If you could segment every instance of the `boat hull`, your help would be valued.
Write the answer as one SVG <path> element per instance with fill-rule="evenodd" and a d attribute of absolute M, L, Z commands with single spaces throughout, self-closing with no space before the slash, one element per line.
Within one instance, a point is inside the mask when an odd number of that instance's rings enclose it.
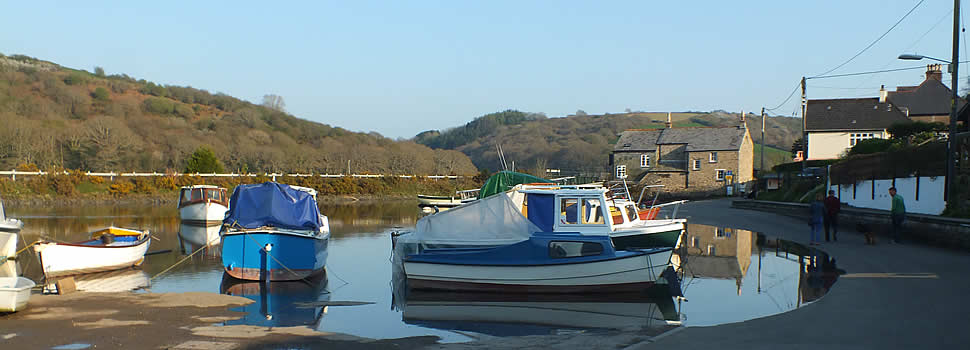
<path fill-rule="evenodd" d="M 33 248 L 43 269 L 45 276 L 54 277 L 86 273 L 115 270 L 128 267 L 141 265 L 144 260 L 144 256 L 150 245 L 150 239 L 147 235 L 131 245 L 122 245 L 114 246 L 71 244 L 47 242 L 35 244 Z"/>
<path fill-rule="evenodd" d="M 408 288 L 417 289 L 463 291 L 539 293 L 590 293 L 636 291 L 645 289 L 654 284 L 667 265 L 672 251 L 666 250 L 660 252 L 636 255 L 606 260 L 580 263 L 537 265 L 506 265 L 502 266 L 486 265 L 462 265 L 404 261 L 404 268 L 407 278 Z"/>
<path fill-rule="evenodd" d="M 24 309 L 27 305 L 31 293 L 31 289 L 35 286 L 35 283 L 29 279 L 22 277 L 0 277 L 0 312 L 15 312 Z"/>
<path fill-rule="evenodd" d="M 225 272 L 233 278 L 245 280 L 262 280 L 283 281 L 304 279 L 323 271 L 325 267 L 329 237 L 329 233 L 311 236 L 288 234 L 271 231 L 241 232 L 230 231 L 223 234 L 222 239 L 222 252 L 221 256 Z M 263 249 L 267 244 L 271 244 L 273 248 L 268 253 Z"/>
<path fill-rule="evenodd" d="M 16 254 L 18 239 L 18 234 L 15 232 L 6 232 L 0 231 L 0 260 L 4 257 L 15 258 L 14 255 Z"/>
<path fill-rule="evenodd" d="M 212 202 L 202 202 L 192 204 L 179 208 L 180 219 L 183 223 L 198 224 L 221 224 L 228 209 L 226 206 L 220 203 Z"/>
<path fill-rule="evenodd" d="M 638 225 L 632 228 L 626 228 L 620 229 L 610 234 L 613 243 L 616 250 L 625 250 L 637 248 L 676 247 L 684 231 L 684 222 L 680 220 L 669 220 L 668 222 L 654 223 L 657 221 L 647 221 L 647 224 Z"/>

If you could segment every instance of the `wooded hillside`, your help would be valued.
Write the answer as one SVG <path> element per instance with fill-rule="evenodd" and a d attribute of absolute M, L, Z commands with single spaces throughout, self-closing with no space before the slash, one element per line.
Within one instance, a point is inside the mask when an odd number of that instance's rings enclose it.
<path fill-rule="evenodd" d="M 503 169 L 495 145 L 501 145 L 507 161 L 516 161 L 516 168 L 528 171 L 549 168 L 558 168 L 571 171 L 604 171 L 608 168 L 609 156 L 621 130 L 660 128 L 665 126 L 667 113 L 631 113 L 596 115 L 573 115 L 561 118 L 547 118 L 541 114 L 508 110 L 479 117 L 463 126 L 443 131 L 434 130 L 422 132 L 415 137 L 415 141 L 433 148 L 456 149 L 469 156 L 477 167 L 494 171 Z M 785 117 L 767 117 L 766 122 L 766 145 L 786 151 L 801 132 L 801 119 Z M 740 114 L 721 111 L 672 113 L 674 127 L 730 126 L 740 124 Z M 761 133 L 761 117 L 747 113 L 746 120 L 754 143 L 760 143 Z M 766 168 L 789 159 L 778 156 L 778 152 L 768 152 L 766 156 Z M 759 164 L 761 159 L 756 154 L 756 160 Z"/>
<path fill-rule="evenodd" d="M 230 172 L 295 172 L 340 173 L 350 170 L 355 173 L 412 174 L 473 174 L 477 172 L 468 157 L 454 150 L 434 150 L 411 141 L 395 141 L 374 133 L 364 134 L 297 118 L 285 112 L 282 98 L 270 95 L 262 106 L 222 94 L 189 87 L 160 85 L 123 75 L 106 75 L 103 69 L 96 67 L 94 73 L 62 67 L 56 64 L 21 55 L 0 55 L 0 142 L 0 169 L 10 169 L 24 165 L 35 165 L 41 169 L 64 168 L 97 171 L 183 171 L 187 157 L 202 145 L 211 149 Z"/>

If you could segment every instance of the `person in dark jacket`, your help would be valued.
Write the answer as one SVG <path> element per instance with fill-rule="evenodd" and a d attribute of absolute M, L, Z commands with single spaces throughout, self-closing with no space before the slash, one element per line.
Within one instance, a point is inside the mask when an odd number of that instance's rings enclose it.
<path fill-rule="evenodd" d="M 825 209 L 823 202 L 823 194 L 820 192 L 816 194 L 815 200 L 811 204 L 809 208 L 810 212 L 810 218 L 808 223 L 811 229 L 810 245 L 817 245 L 821 244 L 821 233 Z"/>
<path fill-rule="evenodd" d="M 825 241 L 830 242 L 830 228 L 831 230 L 831 241 L 837 241 L 838 223 L 838 217 L 841 205 L 839 198 L 835 197 L 835 190 L 830 190 L 828 197 L 825 198 L 823 203 L 825 211 L 824 214 L 824 219 Z"/>

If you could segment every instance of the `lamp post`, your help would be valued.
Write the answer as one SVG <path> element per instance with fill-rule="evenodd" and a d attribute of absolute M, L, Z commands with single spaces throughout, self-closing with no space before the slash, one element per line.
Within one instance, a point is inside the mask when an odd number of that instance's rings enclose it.
<path fill-rule="evenodd" d="M 949 132 L 947 143 L 945 183 L 944 193 L 946 201 L 951 204 L 955 200 L 953 192 L 955 172 L 955 154 L 956 148 L 955 141 L 957 132 L 956 123 L 957 117 L 958 93 L 957 85 L 958 81 L 958 71 L 959 57 L 958 52 L 960 1 L 954 0 L 954 18 L 952 44 L 952 60 L 948 61 L 923 55 L 909 54 L 902 54 L 897 57 L 902 60 L 915 60 L 928 59 L 943 62 L 948 64 L 950 68 L 951 78 L 951 107 L 949 117 Z"/>

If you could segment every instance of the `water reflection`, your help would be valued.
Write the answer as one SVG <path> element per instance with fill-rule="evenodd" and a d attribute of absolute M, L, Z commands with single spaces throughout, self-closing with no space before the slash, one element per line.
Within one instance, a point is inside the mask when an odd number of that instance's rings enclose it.
<path fill-rule="evenodd" d="M 150 276 L 142 270 L 137 268 L 127 268 L 125 269 L 94 273 L 82 274 L 71 276 L 74 280 L 77 291 L 94 292 L 120 292 L 129 291 L 150 287 Z M 57 280 L 48 280 L 48 288 L 52 289 Z"/>
<path fill-rule="evenodd" d="M 636 330 L 661 329 L 680 322 L 672 297 L 666 291 L 666 286 L 660 286 L 649 291 L 638 293 L 611 293 L 592 295 L 546 295 L 409 291 L 400 307 L 403 319 L 406 323 L 447 330 L 468 331 L 498 336 L 514 336 L 558 333 L 560 329 L 617 329 Z"/>
<path fill-rule="evenodd" d="M 674 259 L 687 301 L 655 293 L 588 296 L 508 296 L 438 293 L 396 294 L 401 288 L 393 287 L 390 240 L 385 231 L 396 226 L 413 226 L 420 213 L 412 200 L 347 204 L 321 203 L 321 212 L 329 216 L 334 233 L 327 264 L 329 280 L 310 285 L 299 282 L 274 282 L 265 287 L 256 282 L 224 283 L 218 245 L 206 246 L 200 237 L 212 235 L 213 227 L 180 226 L 176 205 L 115 207 L 7 208 L 11 216 L 25 219 L 22 241 L 28 244 L 42 235 L 64 241 L 79 241 L 94 229 L 112 225 L 150 230 L 153 234 L 152 251 L 171 249 L 171 253 L 149 255 L 140 269 L 128 269 L 129 280 L 148 279 L 184 259 L 181 264 L 151 281 L 150 292 L 176 292 L 197 291 L 240 295 L 258 302 L 239 309 L 248 315 L 235 322 L 264 326 L 307 325 L 321 331 L 343 333 L 372 338 L 390 338 L 434 334 L 448 341 L 465 341 L 464 331 L 494 334 L 546 334 L 575 329 L 654 329 L 678 322 L 694 326 L 738 322 L 788 311 L 819 298 L 836 282 L 839 272 L 833 258 L 820 251 L 749 231 L 722 227 L 689 224 Z M 40 269 L 33 254 L 23 253 L 18 261 L 26 276 L 40 282 Z M 359 306 L 299 307 L 303 303 L 332 300 L 373 303 Z M 0 265 L 0 273 L 16 274 L 17 261 Z"/>
<path fill-rule="evenodd" d="M 822 251 L 793 242 L 779 239 L 772 239 L 763 234 L 734 228 L 692 224 L 688 224 L 687 231 L 671 261 L 680 274 L 685 297 L 689 302 L 678 303 L 685 324 L 697 326 L 736 322 L 776 314 L 797 308 L 824 295 L 835 282 L 842 271 L 836 267 L 835 260 Z"/>
<path fill-rule="evenodd" d="M 325 292 L 327 281 L 326 276 L 319 276 L 311 279 L 298 281 L 275 281 L 267 283 L 263 282 L 238 280 L 227 275 L 223 275 L 220 292 L 224 294 L 244 297 L 253 300 L 254 303 L 230 310 L 243 312 L 247 314 L 239 319 L 225 322 L 230 325 L 238 324 L 271 327 L 300 326 L 310 326 L 315 329 L 326 312 L 326 307 L 313 305 L 319 302 L 325 302 L 330 300 L 330 294 Z"/>
<path fill-rule="evenodd" d="M 221 243 L 220 230 L 222 226 L 218 224 L 214 225 L 194 224 L 182 222 L 179 226 L 179 237 L 183 242 L 183 248 L 186 248 L 186 244 L 193 246 L 214 246 Z M 194 248 L 193 250 L 188 250 L 188 253 L 194 252 Z"/>

